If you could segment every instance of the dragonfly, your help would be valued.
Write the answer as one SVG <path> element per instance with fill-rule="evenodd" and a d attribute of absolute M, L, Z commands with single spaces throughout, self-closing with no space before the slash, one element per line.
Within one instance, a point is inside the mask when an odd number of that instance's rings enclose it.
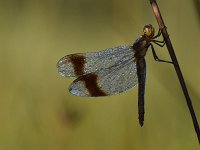
<path fill-rule="evenodd" d="M 161 34 L 160 28 L 158 32 L 154 37 L 155 31 L 154 27 L 150 24 L 144 26 L 143 30 L 143 34 L 136 39 L 133 45 L 125 45 L 106 49 L 98 52 L 86 53 L 80 53 L 67 55 L 63 57 L 58 61 L 57 65 L 58 71 L 61 76 L 67 77 L 76 77 L 69 87 L 69 92 L 77 96 L 86 97 L 92 97 L 109 96 L 119 94 L 127 91 L 133 87 L 138 84 L 138 117 L 140 126 L 143 126 L 145 109 L 144 106 L 145 84 L 146 76 L 146 67 L 145 56 L 148 49 L 150 47 L 152 51 L 155 61 L 160 62 L 172 63 L 174 62 L 164 60 L 159 58 L 156 53 L 153 44 L 155 44 L 161 47 L 165 46 L 165 42 L 163 39 L 162 41 L 156 40 Z"/>

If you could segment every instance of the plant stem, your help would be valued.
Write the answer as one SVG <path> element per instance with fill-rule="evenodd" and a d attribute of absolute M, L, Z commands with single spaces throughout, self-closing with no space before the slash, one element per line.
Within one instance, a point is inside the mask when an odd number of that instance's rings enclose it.
<path fill-rule="evenodd" d="M 190 97 L 188 93 L 188 92 L 183 76 L 179 65 L 173 48 L 171 41 L 168 34 L 167 29 L 162 18 L 160 11 L 156 2 L 156 0 L 149 0 L 151 5 L 156 18 L 160 29 L 161 29 L 162 34 L 164 39 L 166 43 L 167 48 L 173 63 L 175 69 L 181 85 L 184 95 L 185 96 L 188 107 L 189 108 L 193 123 L 198 139 L 200 145 L 200 131 L 198 122 L 194 111 Z"/>

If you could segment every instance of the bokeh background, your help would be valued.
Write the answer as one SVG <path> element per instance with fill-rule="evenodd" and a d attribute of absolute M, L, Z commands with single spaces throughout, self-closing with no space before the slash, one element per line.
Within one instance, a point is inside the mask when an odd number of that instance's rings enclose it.
<path fill-rule="evenodd" d="M 0 106 L 0 150 L 106 150 L 179 150 L 197 150 L 199 146 L 189 112 L 176 74 L 172 65 L 168 64 L 155 62 L 150 50 L 147 54 L 147 74 L 145 103 L 146 109 L 144 127 L 140 127 L 138 122 L 137 105 L 137 87 L 132 89 L 128 92 L 117 96 L 98 98 L 83 98 L 70 95 L 67 89 L 73 79 L 67 79 L 58 75 L 56 65 L 57 61 L 66 54 L 81 52 L 91 52 L 120 45 L 131 44 L 141 35 L 143 26 L 150 23 L 158 30 L 157 24 L 148 0 L 33 0 L 0 0 Z M 193 104 L 198 119 L 200 122 L 200 71 L 199 67 L 200 49 L 200 9 L 198 0 L 188 1 L 176 0 L 158 1 L 161 11 L 177 55 Z M 162 48 L 154 46 L 160 58 L 169 59 L 166 47 Z"/>

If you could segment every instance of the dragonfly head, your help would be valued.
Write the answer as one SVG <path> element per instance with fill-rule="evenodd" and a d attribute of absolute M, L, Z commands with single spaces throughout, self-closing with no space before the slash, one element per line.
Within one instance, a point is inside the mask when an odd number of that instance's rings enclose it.
<path fill-rule="evenodd" d="M 153 38 L 155 31 L 154 27 L 150 24 L 146 25 L 145 25 L 143 29 L 143 31 L 144 35 L 150 38 Z"/>

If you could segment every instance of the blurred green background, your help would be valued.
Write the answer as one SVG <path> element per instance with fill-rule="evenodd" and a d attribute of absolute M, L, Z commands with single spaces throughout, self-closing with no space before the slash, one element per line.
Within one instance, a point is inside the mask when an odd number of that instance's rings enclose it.
<path fill-rule="evenodd" d="M 180 85 L 173 67 L 168 64 L 154 62 L 151 51 L 147 52 L 147 74 L 145 103 L 146 109 L 144 126 L 140 128 L 137 117 L 137 86 L 126 93 L 116 96 L 100 98 L 83 98 L 70 95 L 67 89 L 73 79 L 66 79 L 58 75 L 56 65 L 57 61 L 66 54 L 81 52 L 90 52 L 125 44 L 132 44 L 142 33 L 143 25 L 151 23 L 158 30 L 157 24 L 148 0 L 33 0 L 0 0 L 0 89 L 1 93 L 0 108 L 0 150 L 103 150 L 179 150 L 197 150 L 199 146 L 190 116 Z M 198 0 L 190 1 L 169 1 L 158 1 L 161 11 L 173 44 L 191 96 L 198 120 L 200 121 L 200 71 L 199 67 L 200 43 L 200 20 Z M 154 46 L 160 58 L 169 59 L 166 47 L 162 48 Z"/>

